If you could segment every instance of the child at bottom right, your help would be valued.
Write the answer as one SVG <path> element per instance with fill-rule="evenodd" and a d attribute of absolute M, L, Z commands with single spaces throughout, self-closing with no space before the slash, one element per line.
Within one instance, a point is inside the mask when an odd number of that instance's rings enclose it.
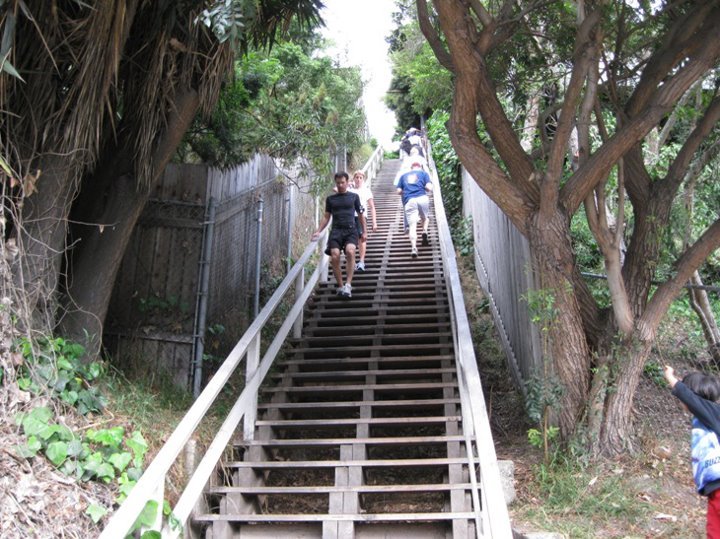
<path fill-rule="evenodd" d="M 692 414 L 691 451 L 693 476 L 698 493 L 708 498 L 706 526 L 707 539 L 720 539 L 720 443 L 717 436 L 720 431 L 720 405 L 716 402 L 720 396 L 720 381 L 714 377 L 700 372 L 694 372 L 683 377 L 682 381 L 677 378 L 672 367 L 665 365 L 664 376 L 672 390 L 672 394 L 679 399 Z"/>

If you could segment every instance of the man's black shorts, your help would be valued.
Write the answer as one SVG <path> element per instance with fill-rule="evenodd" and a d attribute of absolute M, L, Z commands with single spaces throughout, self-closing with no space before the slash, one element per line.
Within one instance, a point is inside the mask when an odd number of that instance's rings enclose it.
<path fill-rule="evenodd" d="M 344 252 L 346 244 L 352 244 L 358 246 L 359 235 L 356 227 L 355 226 L 348 228 L 332 228 L 330 232 L 326 249 L 325 254 L 330 255 L 333 248 L 337 248 Z"/>

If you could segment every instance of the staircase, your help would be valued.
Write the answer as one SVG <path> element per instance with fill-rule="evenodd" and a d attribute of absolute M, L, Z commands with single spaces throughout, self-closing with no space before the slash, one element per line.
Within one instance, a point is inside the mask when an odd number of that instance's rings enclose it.
<path fill-rule="evenodd" d="M 271 381 L 262 391 L 254 440 L 238 440 L 206 490 L 207 511 L 193 517 L 193 527 L 203 526 L 206 538 L 262 537 L 267 538 L 415 538 L 476 537 L 478 524 L 471 495 L 474 479 L 463 433 L 448 296 L 434 218 L 431 223 L 429 247 L 418 244 L 419 258 L 411 259 L 409 239 L 404 235 L 401 204 L 392 182 L 400 162 L 387 160 L 372 186 L 378 215 L 378 232 L 369 235 L 365 272 L 354 275 L 352 300 L 336 297 L 334 279 L 322 284 L 306 307 L 302 339 L 292 342 Z"/>

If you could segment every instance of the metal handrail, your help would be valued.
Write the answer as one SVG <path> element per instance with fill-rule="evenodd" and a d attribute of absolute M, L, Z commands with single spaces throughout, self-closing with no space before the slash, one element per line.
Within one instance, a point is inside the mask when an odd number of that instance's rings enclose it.
<path fill-rule="evenodd" d="M 457 266 L 456 256 L 443 203 L 440 185 L 430 145 L 428 142 L 427 160 L 433 185 L 433 201 L 445 275 L 448 286 L 448 297 L 451 309 L 452 327 L 460 389 L 464 434 L 477 450 L 481 488 L 478 490 L 475 484 L 475 475 L 471 468 L 470 473 L 473 482 L 473 497 L 476 513 L 480 522 L 476 527 L 477 537 L 490 537 L 494 539 L 509 539 L 513 537 L 507 506 L 504 500 L 499 470 L 479 374 Z M 472 447 L 466 442 L 469 451 L 468 458 L 473 462 Z"/>

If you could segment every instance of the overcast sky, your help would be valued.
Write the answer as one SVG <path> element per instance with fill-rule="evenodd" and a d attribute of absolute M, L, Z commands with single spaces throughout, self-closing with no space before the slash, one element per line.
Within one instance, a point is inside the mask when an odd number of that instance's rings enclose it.
<path fill-rule="evenodd" d="M 388 57 L 385 37 L 390 34 L 392 26 L 391 15 L 395 8 L 394 0 L 324 0 L 326 7 L 322 13 L 327 26 L 323 30 L 323 35 L 335 43 L 335 48 L 329 51 L 332 57 L 336 58 L 345 66 L 360 65 L 365 87 L 363 98 L 371 136 L 375 137 L 384 147 L 390 144 L 395 128 L 395 116 L 383 103 L 383 97 L 389 87 L 391 79 L 391 69 Z"/>

